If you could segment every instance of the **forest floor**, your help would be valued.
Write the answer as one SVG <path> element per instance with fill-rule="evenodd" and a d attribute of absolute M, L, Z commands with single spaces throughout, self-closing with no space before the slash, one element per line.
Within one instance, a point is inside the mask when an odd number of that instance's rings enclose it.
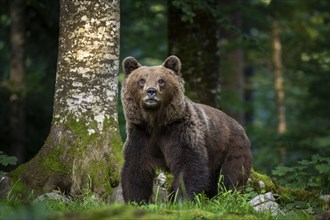
<path fill-rule="evenodd" d="M 245 194 L 229 192 L 225 192 L 212 199 L 208 199 L 203 196 L 196 196 L 195 202 L 177 202 L 173 203 L 165 202 L 161 202 L 153 204 L 138 205 L 130 204 L 110 204 L 101 200 L 94 194 L 90 193 L 74 199 L 64 200 L 23 201 L 8 197 L 6 200 L 0 200 L 0 219 L 6 219 L 10 220 L 23 219 L 41 220 L 46 219 L 57 220 L 69 220 L 73 219 L 77 220 L 82 219 L 86 220 L 125 219 L 235 219 L 291 219 L 329 219 L 329 211 L 326 211 L 322 205 L 314 203 L 310 201 L 297 201 L 293 203 L 281 204 L 279 207 L 281 211 L 274 213 L 269 211 L 257 212 L 249 202 L 249 195 Z"/>

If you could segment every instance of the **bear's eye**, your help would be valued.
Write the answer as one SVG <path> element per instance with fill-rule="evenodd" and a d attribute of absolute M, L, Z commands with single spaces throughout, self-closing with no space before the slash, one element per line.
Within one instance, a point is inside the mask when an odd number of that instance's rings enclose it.
<path fill-rule="evenodd" d="M 146 82 L 146 80 L 142 78 L 139 80 L 139 85 L 141 86 L 145 86 L 144 85 Z"/>
<path fill-rule="evenodd" d="M 159 78 L 158 83 L 160 86 L 164 86 L 165 84 L 165 80 L 161 79 L 160 80 Z"/>

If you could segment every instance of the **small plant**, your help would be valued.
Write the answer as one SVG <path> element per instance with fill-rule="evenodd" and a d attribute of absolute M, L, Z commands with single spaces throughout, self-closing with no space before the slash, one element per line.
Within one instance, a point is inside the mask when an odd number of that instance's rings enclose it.
<path fill-rule="evenodd" d="M 323 157 L 317 154 L 312 156 L 311 160 L 304 160 L 298 161 L 298 165 L 289 167 L 283 166 L 278 166 L 272 173 L 276 176 L 278 180 L 281 185 L 285 185 L 292 188 L 298 188 L 306 190 L 315 190 L 319 191 L 323 193 L 330 193 L 330 157 Z"/>
<path fill-rule="evenodd" d="M 15 165 L 17 162 L 17 158 L 13 156 L 9 156 L 4 153 L 5 152 L 0 151 L 0 166 L 2 166 Z M 0 170 L 0 175 L 4 173 L 4 172 Z"/>

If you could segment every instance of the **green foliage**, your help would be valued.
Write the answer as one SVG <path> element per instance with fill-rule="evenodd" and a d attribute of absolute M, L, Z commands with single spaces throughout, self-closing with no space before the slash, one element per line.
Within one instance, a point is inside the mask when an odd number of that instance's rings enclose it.
<path fill-rule="evenodd" d="M 13 156 L 9 156 L 4 153 L 5 152 L 0 151 L 0 166 L 2 166 L 15 165 L 17 161 L 17 158 Z M 0 174 L 2 174 L 2 172 L 0 169 Z"/>
<path fill-rule="evenodd" d="M 307 201 L 310 197 L 300 197 L 293 194 L 287 194 L 291 199 L 286 202 L 282 202 L 281 210 L 285 210 L 285 215 L 273 216 L 268 212 L 255 212 L 249 202 L 256 194 L 254 187 L 250 187 L 250 190 L 245 190 L 245 192 L 233 191 L 222 188 L 220 194 L 211 199 L 207 198 L 204 194 L 199 194 L 195 196 L 193 201 L 185 201 L 179 200 L 173 203 L 167 202 L 152 204 L 146 204 L 138 205 L 133 203 L 128 205 L 118 204 L 108 204 L 100 199 L 97 195 L 91 192 L 86 192 L 79 196 L 69 199 L 69 201 L 57 200 L 45 200 L 41 202 L 33 202 L 23 203 L 18 200 L 13 199 L 0 201 L 0 219 L 61 219 L 157 219 L 252 219 L 312 219 L 313 212 L 309 212 L 304 210 L 315 210 L 321 204 L 311 201 Z M 256 182 L 259 178 L 267 182 L 269 177 L 254 172 L 253 178 Z"/>
<path fill-rule="evenodd" d="M 17 158 L 13 156 L 9 156 L 5 154 L 3 153 L 5 152 L 0 151 L 0 165 L 6 166 L 9 165 L 15 165 L 17 161 Z"/>
<path fill-rule="evenodd" d="M 253 118 L 252 122 L 247 125 L 249 137 L 252 141 L 254 157 L 254 167 L 269 174 L 280 162 L 279 146 L 285 146 L 287 153 L 284 163 L 286 167 L 296 166 L 296 161 L 308 158 L 315 153 L 327 158 L 330 153 L 330 137 L 329 133 L 330 125 L 330 99 L 329 84 L 330 80 L 329 67 L 330 58 L 329 53 L 329 45 L 327 37 L 330 33 L 330 28 L 327 22 L 330 18 L 329 7 L 329 1 L 324 0 L 316 2 L 312 1 L 271 1 L 256 0 L 243 4 L 242 13 L 248 31 L 249 39 L 244 46 L 247 64 L 253 68 L 253 73 L 250 79 L 252 92 L 252 99 L 249 103 Z M 282 53 L 285 99 L 287 130 L 285 135 L 277 135 L 276 128 L 277 119 L 276 114 L 275 95 L 273 87 L 274 82 L 271 61 L 272 54 L 271 41 L 271 22 L 275 18 L 280 22 L 281 32 Z"/>
<path fill-rule="evenodd" d="M 280 166 L 276 167 L 273 171 L 273 175 L 277 176 L 280 184 L 293 188 L 298 188 L 306 190 L 315 190 L 323 193 L 321 194 L 326 194 L 330 192 L 330 157 L 323 157 L 317 154 L 312 156 L 311 160 L 304 160 L 298 161 L 298 165 L 289 167 L 285 166 Z"/>
<path fill-rule="evenodd" d="M 120 1 L 121 13 L 121 45 L 120 52 L 121 60 L 128 56 L 133 56 L 137 58 L 139 62 L 145 65 L 157 65 L 164 60 L 167 55 L 167 33 L 166 2 L 159 0 L 154 1 L 138 0 L 135 1 L 125 0 Z"/>
<path fill-rule="evenodd" d="M 181 10 L 182 12 L 181 20 L 184 22 L 193 23 L 194 19 L 196 16 L 197 11 L 213 12 L 212 11 L 211 5 L 206 1 L 200 0 L 190 0 L 186 1 L 180 0 L 173 0 L 169 2 L 174 5 L 173 6 Z"/>
<path fill-rule="evenodd" d="M 0 218 L 4 220 L 21 219 L 47 219 L 49 216 L 48 212 L 47 212 L 42 204 L 33 204 L 15 203 L 11 203 L 1 202 L 0 200 Z"/>
<path fill-rule="evenodd" d="M 256 212 L 250 204 L 249 201 L 261 192 L 253 185 L 262 179 L 266 184 L 263 193 L 269 190 L 274 191 L 278 187 L 271 183 L 269 177 L 253 171 L 251 178 L 251 184 L 242 191 L 234 190 L 227 190 L 220 185 L 221 193 L 210 200 L 203 194 L 199 194 L 195 196 L 193 201 L 186 201 L 178 200 L 175 202 L 158 202 L 154 204 L 145 204 L 139 205 L 132 203 L 128 205 L 118 204 L 108 204 L 90 191 L 85 191 L 82 195 L 67 199 L 51 199 L 51 197 L 42 201 L 35 201 L 31 202 L 31 198 L 23 203 L 18 199 L 11 197 L 7 200 L 0 201 L 0 219 L 30 218 L 55 219 L 137 219 L 226 219 L 312 219 L 311 214 L 315 213 L 315 210 L 321 211 L 320 204 L 314 201 L 312 196 L 306 194 L 306 192 L 302 192 L 303 197 L 298 193 L 291 191 L 282 190 L 283 196 L 287 199 L 280 199 L 281 203 L 281 209 L 285 211 L 285 215 L 273 216 L 268 212 Z"/>

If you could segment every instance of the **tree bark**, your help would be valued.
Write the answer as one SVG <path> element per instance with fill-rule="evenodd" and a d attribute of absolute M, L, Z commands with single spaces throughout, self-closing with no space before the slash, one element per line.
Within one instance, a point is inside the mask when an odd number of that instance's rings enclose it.
<path fill-rule="evenodd" d="M 80 1 L 60 0 L 60 26 L 59 49 L 52 124 L 50 133 L 44 145 L 39 152 L 31 161 L 22 165 L 9 174 L 12 185 L 17 179 L 26 193 L 33 189 L 36 195 L 55 189 L 75 195 L 90 190 L 101 195 L 108 195 L 114 187 L 119 184 L 119 173 L 122 161 L 122 143 L 119 133 L 117 118 L 117 80 L 119 64 L 119 29 L 120 25 L 119 0 L 90 0 Z"/>
<path fill-rule="evenodd" d="M 193 12 L 196 14 L 193 18 L 193 22 L 183 21 L 182 17 L 185 13 L 182 9 L 175 6 L 173 1 L 168 2 L 168 28 L 169 50 L 169 54 L 177 55 L 181 60 L 183 65 L 182 68 L 183 76 L 186 82 L 187 88 L 187 93 L 189 97 L 196 101 L 216 107 L 218 107 L 218 94 L 220 93 L 219 78 L 220 77 L 219 70 L 218 28 L 218 24 L 215 18 L 205 10 L 197 9 Z M 218 3 L 210 0 L 206 2 L 211 8 Z"/>
<path fill-rule="evenodd" d="M 24 162 L 25 142 L 26 135 L 25 128 L 26 128 L 25 123 L 25 77 L 26 73 L 25 62 L 25 15 L 25 10 L 26 6 L 24 0 L 12 0 L 10 3 L 10 15 L 11 21 L 10 42 L 11 48 L 10 71 L 9 87 L 11 92 L 10 99 L 10 110 L 9 114 L 10 134 L 10 147 L 7 154 L 17 157 L 17 165 Z"/>
<path fill-rule="evenodd" d="M 284 82 L 282 73 L 283 69 L 282 64 L 282 47 L 280 37 L 280 27 L 278 21 L 274 18 L 272 25 L 272 39 L 273 55 L 272 60 L 274 71 L 274 86 L 276 98 L 277 122 L 277 133 L 282 136 L 286 131 L 286 126 L 285 105 L 284 103 L 285 95 L 283 83 Z M 280 147 L 281 165 L 284 165 L 286 154 L 286 147 L 282 144 Z"/>
<path fill-rule="evenodd" d="M 245 84 L 244 61 L 244 55 L 241 46 L 240 34 L 238 30 L 242 30 L 242 20 L 240 11 L 238 7 L 241 5 L 241 0 L 221 0 L 221 8 L 227 8 L 226 12 L 222 15 L 230 22 L 230 25 L 220 25 L 220 49 L 221 47 L 220 62 L 222 91 L 221 96 L 221 106 L 226 113 L 244 125 L 245 123 L 245 118 L 243 106 L 245 99 Z"/>

